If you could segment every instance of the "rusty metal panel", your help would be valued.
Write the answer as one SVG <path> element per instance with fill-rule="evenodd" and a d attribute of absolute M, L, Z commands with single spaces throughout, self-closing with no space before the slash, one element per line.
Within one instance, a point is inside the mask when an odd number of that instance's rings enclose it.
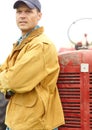
<path fill-rule="evenodd" d="M 92 57 L 92 52 L 87 50 L 88 51 L 81 50 L 83 51 L 71 52 L 66 53 L 62 53 L 59 55 L 60 71 L 60 72 L 57 83 L 60 96 L 63 107 L 65 119 L 65 125 L 59 127 L 59 130 L 91 130 L 92 128 L 92 60 L 89 58 Z M 86 63 L 89 68 L 88 67 L 87 71 L 81 72 L 81 66 L 82 62 L 85 66 Z M 74 56 L 76 55 L 76 57 Z M 75 60 L 74 58 L 75 57 Z"/>

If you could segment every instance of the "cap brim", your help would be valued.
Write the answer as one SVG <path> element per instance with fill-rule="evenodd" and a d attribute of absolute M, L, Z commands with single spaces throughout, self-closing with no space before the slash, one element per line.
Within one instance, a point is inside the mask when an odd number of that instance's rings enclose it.
<path fill-rule="evenodd" d="M 19 7 L 21 3 L 22 4 L 23 3 L 27 5 L 28 7 L 33 9 L 34 7 L 35 9 L 34 5 L 29 2 L 24 0 L 19 0 L 21 1 L 16 1 L 14 4 L 13 8 L 15 9 Z"/>

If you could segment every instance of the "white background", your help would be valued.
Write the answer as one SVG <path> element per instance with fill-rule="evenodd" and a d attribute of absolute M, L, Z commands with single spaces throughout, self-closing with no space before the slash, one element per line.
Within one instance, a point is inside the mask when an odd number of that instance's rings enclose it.
<path fill-rule="evenodd" d="M 40 1 L 42 4 L 42 12 L 43 14 L 42 19 L 39 24 L 45 27 L 45 31 L 46 33 L 52 40 L 55 44 L 58 51 L 61 47 L 71 47 L 72 45 L 68 39 L 67 35 L 67 31 L 70 25 L 75 21 L 79 19 L 86 18 L 92 18 L 92 0 L 40 0 Z M 8 54 L 9 54 L 12 47 L 12 44 L 19 38 L 21 34 L 19 29 L 17 28 L 16 24 L 15 15 L 15 11 L 13 8 L 13 4 L 15 0 L 6 0 L 4 1 L 2 0 L 0 4 L 0 64 L 5 60 Z M 89 39 L 91 42 L 92 24 L 92 20 L 87 20 L 85 25 L 84 26 L 83 21 L 79 22 L 82 24 L 78 26 L 78 24 L 77 23 L 72 26 L 76 28 L 73 28 L 71 32 L 71 36 L 73 40 L 78 41 L 83 38 L 83 33 L 90 33 L 89 34 Z M 84 30 L 82 29 L 86 28 L 87 30 L 87 32 Z"/>

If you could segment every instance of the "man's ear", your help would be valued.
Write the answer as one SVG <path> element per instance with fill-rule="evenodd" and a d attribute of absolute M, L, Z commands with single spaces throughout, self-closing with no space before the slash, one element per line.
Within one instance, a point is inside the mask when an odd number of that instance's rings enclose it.
<path fill-rule="evenodd" d="M 40 12 L 38 12 L 38 21 L 41 19 L 42 15 L 42 13 Z"/>

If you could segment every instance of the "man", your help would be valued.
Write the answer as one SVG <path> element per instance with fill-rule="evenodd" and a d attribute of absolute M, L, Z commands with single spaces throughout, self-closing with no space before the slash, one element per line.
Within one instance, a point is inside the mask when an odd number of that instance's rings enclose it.
<path fill-rule="evenodd" d="M 6 112 L 6 116 L 5 121 L 6 125 L 8 126 L 10 130 L 52 130 L 58 127 L 59 126 L 64 124 L 64 119 L 63 112 L 59 96 L 58 91 L 56 84 L 59 72 L 59 67 L 56 49 L 53 44 L 49 39 L 44 33 L 44 31 L 43 27 L 39 27 L 38 24 L 39 20 L 40 20 L 42 15 L 41 10 L 41 5 L 39 1 L 37 0 L 19 0 L 14 3 L 14 9 L 16 9 L 16 21 L 17 25 L 21 31 L 22 35 L 20 39 L 14 44 L 13 49 L 11 53 L 6 60 L 6 61 L 2 66 L 2 71 L 0 74 L 1 91 L 6 97 L 10 98 L 9 101 Z"/>

